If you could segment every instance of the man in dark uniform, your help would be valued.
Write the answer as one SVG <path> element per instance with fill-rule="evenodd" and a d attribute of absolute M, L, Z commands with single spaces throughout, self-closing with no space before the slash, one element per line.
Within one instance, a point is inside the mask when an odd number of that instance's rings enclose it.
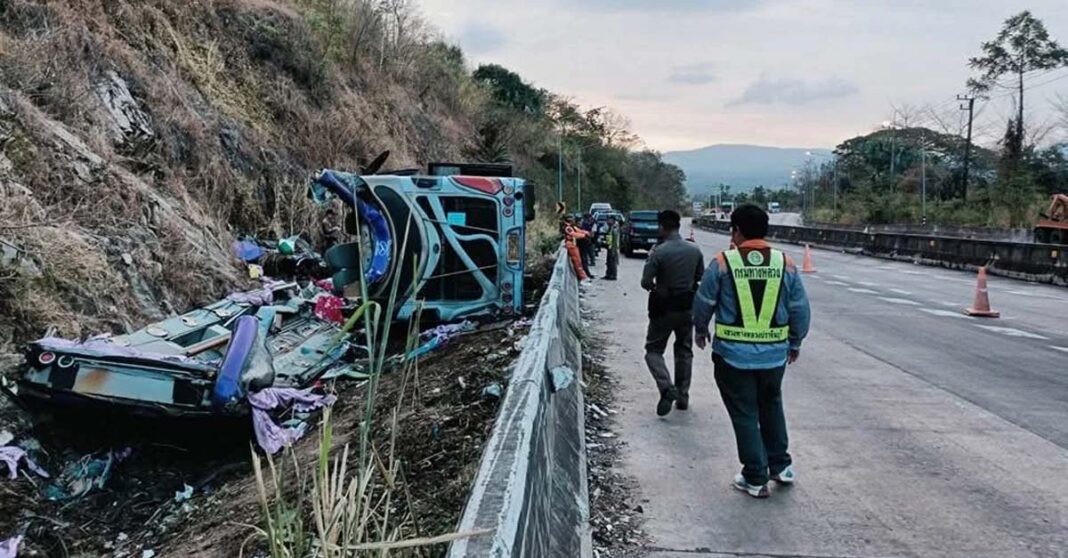
<path fill-rule="evenodd" d="M 695 244 L 684 241 L 679 234 L 681 215 L 674 210 L 664 210 L 658 216 L 660 243 L 651 251 L 644 267 L 641 285 L 650 293 L 648 305 L 649 323 L 647 333 L 645 359 L 660 392 L 657 414 L 665 417 L 671 410 L 673 402 L 680 411 L 688 408 L 688 393 L 691 379 L 693 334 L 692 308 L 694 295 L 704 270 L 703 257 L 700 250 Z M 663 355 L 671 335 L 674 334 L 674 382 L 666 364 Z"/>

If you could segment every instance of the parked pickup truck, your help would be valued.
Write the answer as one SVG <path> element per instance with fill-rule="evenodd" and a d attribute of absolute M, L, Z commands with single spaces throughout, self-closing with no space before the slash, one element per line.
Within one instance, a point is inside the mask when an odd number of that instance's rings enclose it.
<path fill-rule="evenodd" d="M 658 212 L 654 210 L 640 210 L 630 212 L 621 230 L 621 251 L 628 257 L 632 256 L 636 250 L 649 250 L 659 242 L 658 231 Z"/>

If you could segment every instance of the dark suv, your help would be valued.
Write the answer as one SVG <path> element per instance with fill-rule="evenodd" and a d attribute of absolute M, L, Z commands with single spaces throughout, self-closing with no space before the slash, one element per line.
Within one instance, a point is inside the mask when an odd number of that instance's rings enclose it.
<path fill-rule="evenodd" d="M 635 250 L 649 250 L 658 243 L 658 212 L 654 210 L 643 210 L 639 211 L 630 211 L 626 221 L 621 230 L 621 250 L 627 257 L 632 256 Z"/>

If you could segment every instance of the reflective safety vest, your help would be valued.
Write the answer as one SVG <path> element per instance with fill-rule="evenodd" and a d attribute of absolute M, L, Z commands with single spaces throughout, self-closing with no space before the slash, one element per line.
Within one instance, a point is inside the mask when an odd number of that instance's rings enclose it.
<path fill-rule="evenodd" d="M 729 272 L 733 280 L 738 306 L 738 322 L 730 324 L 718 322 L 718 312 L 715 331 L 716 337 L 725 341 L 752 343 L 776 343 L 788 340 L 789 334 L 789 325 L 779 325 L 773 323 L 782 288 L 785 264 L 785 255 L 780 251 L 771 248 L 768 256 L 757 250 L 749 251 L 744 258 L 739 250 L 733 249 L 724 253 Z M 762 283 L 764 287 L 758 315 L 753 292 L 754 283 Z"/>

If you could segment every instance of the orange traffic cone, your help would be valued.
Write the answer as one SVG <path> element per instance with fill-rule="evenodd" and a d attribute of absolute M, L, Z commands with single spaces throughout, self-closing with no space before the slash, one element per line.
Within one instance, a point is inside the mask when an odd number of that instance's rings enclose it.
<path fill-rule="evenodd" d="M 806 244 L 803 258 L 802 273 L 816 273 L 812 260 L 811 250 L 810 246 Z"/>
<path fill-rule="evenodd" d="M 977 317 L 1000 318 L 1000 313 L 992 310 L 990 305 L 987 287 L 986 266 L 978 268 L 978 275 L 977 284 L 974 302 L 972 306 L 964 310 L 965 315 Z"/>

